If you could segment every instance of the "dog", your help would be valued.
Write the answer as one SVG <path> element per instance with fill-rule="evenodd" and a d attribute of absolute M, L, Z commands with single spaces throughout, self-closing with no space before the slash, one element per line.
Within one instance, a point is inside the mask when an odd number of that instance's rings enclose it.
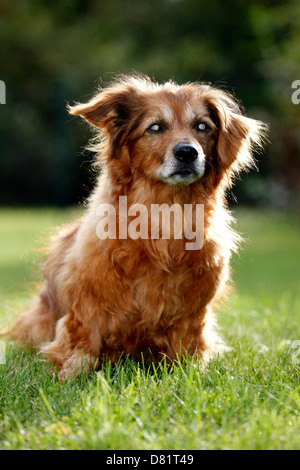
<path fill-rule="evenodd" d="M 195 355 L 201 364 L 226 347 L 216 331 L 214 313 L 216 303 L 225 298 L 230 279 L 230 257 L 238 245 L 238 236 L 231 228 L 232 218 L 226 204 L 226 192 L 240 171 L 250 169 L 254 163 L 253 150 L 262 146 L 266 128 L 263 123 L 245 116 L 235 98 L 227 92 L 205 83 L 190 83 L 179 85 L 172 81 L 159 84 L 142 75 L 119 76 L 109 87 L 99 90 L 89 102 L 67 107 L 70 114 L 80 116 L 90 123 L 95 133 L 91 147 L 96 153 L 97 183 L 88 200 L 86 212 L 81 219 L 61 230 L 52 241 L 43 267 L 44 283 L 40 293 L 29 310 L 23 314 L 9 333 L 12 340 L 26 343 L 39 350 L 57 367 L 59 379 L 63 380 L 100 367 L 105 359 L 115 364 L 122 355 L 133 357 L 137 360 L 158 361 L 163 358 L 172 361 L 187 355 Z M 169 237 L 160 237 L 161 229 L 152 238 L 148 228 L 145 236 L 124 237 L 124 227 L 119 224 L 124 214 L 118 212 L 122 198 L 126 197 L 127 207 L 142 206 L 149 210 L 153 205 L 182 208 L 188 204 L 194 217 L 198 206 L 203 207 L 203 234 L 198 249 L 186 249 L 187 233 L 175 238 L 175 227 L 171 229 Z M 100 237 L 96 230 L 101 218 L 98 207 L 115 208 L 114 237 Z M 134 219 L 128 214 L 125 233 Z M 196 228 L 193 220 L 190 230 Z"/>

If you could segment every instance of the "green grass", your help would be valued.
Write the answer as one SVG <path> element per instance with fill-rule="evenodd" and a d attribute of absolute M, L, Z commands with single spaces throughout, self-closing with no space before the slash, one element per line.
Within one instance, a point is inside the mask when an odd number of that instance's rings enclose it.
<path fill-rule="evenodd" d="M 300 340 L 299 311 L 300 226 L 293 216 L 266 211 L 242 210 L 236 213 L 238 230 L 248 239 L 232 263 L 235 288 L 227 303 L 219 309 L 218 316 L 223 335 L 233 349 L 223 357 L 212 361 L 204 371 L 192 357 L 183 364 L 174 364 L 169 367 L 164 363 L 149 368 L 129 360 L 112 368 L 108 363 L 101 372 L 92 374 L 87 381 L 83 376 L 70 382 L 60 383 L 55 372 L 35 355 L 23 351 L 12 345 L 6 345 L 6 365 L 0 365 L 0 449 L 200 449 L 299 449 L 300 369 L 300 357 L 292 343 Z M 41 247 L 43 238 L 49 227 L 68 222 L 76 215 L 72 209 L 68 211 L 51 209 L 21 210 L 1 209 L 0 214 L 0 298 L 1 302 L 0 326 L 10 324 L 14 308 L 23 306 L 29 297 L 27 285 L 36 275 L 41 256 L 32 249 Z"/>

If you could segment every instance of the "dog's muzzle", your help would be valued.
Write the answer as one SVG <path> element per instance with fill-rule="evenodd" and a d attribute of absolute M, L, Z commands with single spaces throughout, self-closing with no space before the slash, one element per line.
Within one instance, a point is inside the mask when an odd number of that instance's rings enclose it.
<path fill-rule="evenodd" d="M 182 184 L 186 185 L 195 182 L 203 176 L 205 168 L 205 156 L 200 145 L 196 146 L 187 142 L 180 142 L 173 147 L 168 157 L 160 167 L 157 172 L 157 176 L 162 180 L 170 184 Z"/>
<path fill-rule="evenodd" d="M 173 167 L 173 171 L 171 177 L 177 176 L 180 180 L 178 181 L 193 178 L 197 175 L 196 161 L 198 156 L 198 151 L 193 145 L 185 143 L 180 143 L 175 146 L 173 150 L 173 154 L 175 161 Z"/>

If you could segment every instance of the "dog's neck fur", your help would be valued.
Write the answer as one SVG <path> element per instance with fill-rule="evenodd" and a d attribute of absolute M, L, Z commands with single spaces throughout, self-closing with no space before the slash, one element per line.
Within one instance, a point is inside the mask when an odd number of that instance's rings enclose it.
<path fill-rule="evenodd" d="M 144 187 L 130 179 L 126 185 L 113 184 L 108 174 L 109 169 L 106 165 L 103 169 L 97 185 L 90 198 L 88 216 L 90 220 L 90 229 L 96 234 L 96 226 L 99 219 L 95 215 L 99 204 L 107 203 L 112 205 L 117 209 L 119 205 L 119 196 L 127 196 L 127 207 L 136 203 L 145 205 L 150 215 L 151 204 L 166 204 L 170 206 L 178 202 L 183 208 L 183 204 L 193 204 L 193 212 L 197 204 L 204 204 L 204 249 L 207 244 L 214 245 L 217 253 L 223 253 L 225 257 L 229 257 L 231 252 L 235 250 L 238 244 L 239 238 L 231 229 L 232 218 L 225 206 L 223 192 L 220 186 L 214 193 L 208 196 L 201 182 L 186 187 L 170 186 L 164 183 L 144 180 Z M 145 251 L 157 261 L 157 252 L 161 252 L 161 255 L 165 258 L 177 252 L 175 245 L 186 242 L 183 235 L 183 240 L 160 240 L 142 239 L 134 240 L 137 252 Z M 186 251 L 186 258 L 195 257 L 199 260 L 204 257 L 205 249 L 195 251 Z M 113 241 L 110 248 L 113 249 Z"/>

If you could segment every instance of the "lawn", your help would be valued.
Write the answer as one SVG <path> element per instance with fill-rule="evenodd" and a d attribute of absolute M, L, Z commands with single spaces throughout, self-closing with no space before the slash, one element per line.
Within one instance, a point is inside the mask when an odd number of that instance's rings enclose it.
<path fill-rule="evenodd" d="M 263 210 L 242 209 L 236 212 L 237 228 L 247 239 L 232 264 L 235 287 L 226 305 L 221 306 L 218 315 L 222 333 L 232 350 L 223 357 L 213 360 L 204 371 L 190 358 L 185 363 L 168 366 L 164 363 L 148 368 L 129 360 L 112 368 L 108 363 L 101 372 L 92 374 L 87 381 L 84 377 L 60 384 L 54 371 L 34 354 L 26 353 L 12 345 L 6 345 L 6 363 L 0 366 L 0 449 L 184 449 L 300 449 L 300 381 L 300 300 L 299 296 L 300 288 L 300 225 L 295 216 Z M 0 326 L 4 327 L 11 323 L 15 311 L 25 305 L 33 288 L 31 282 L 37 280 L 44 239 L 50 228 L 74 219 L 78 210 L 40 209 L 0 209 Z"/>

